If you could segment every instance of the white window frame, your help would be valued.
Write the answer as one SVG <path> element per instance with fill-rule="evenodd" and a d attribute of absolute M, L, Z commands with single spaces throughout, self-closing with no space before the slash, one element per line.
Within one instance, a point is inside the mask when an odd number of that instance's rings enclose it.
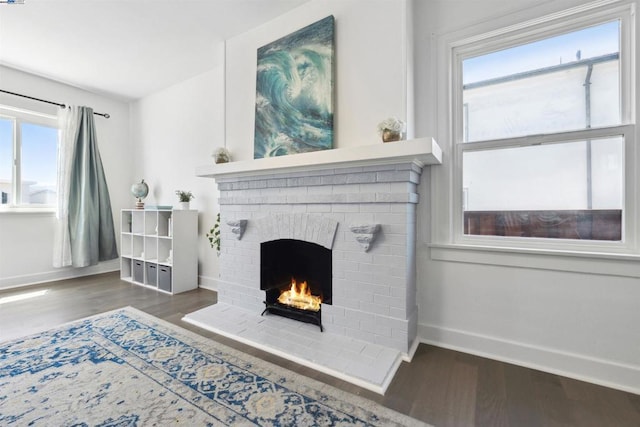
<path fill-rule="evenodd" d="M 453 158 L 451 206 L 451 238 L 453 245 L 469 247 L 491 247 L 504 250 L 509 249 L 558 251 L 609 254 L 638 254 L 638 239 L 637 235 L 639 214 L 637 193 L 640 189 L 636 178 L 640 161 L 636 145 L 638 141 L 635 120 L 635 14 L 634 5 L 608 1 L 588 5 L 505 28 L 456 41 L 449 44 L 450 52 L 451 133 Z M 465 235 L 463 228 L 463 177 L 462 153 L 468 151 L 500 147 L 529 146 L 545 143 L 593 139 L 624 134 L 625 144 L 625 161 L 623 227 L 622 242 L 490 236 Z M 621 125 L 542 135 L 509 138 L 491 141 L 463 142 L 464 120 L 462 74 L 462 61 L 467 58 L 480 55 L 587 27 L 613 20 L 620 20 Z"/>
<path fill-rule="evenodd" d="M 60 132 L 57 116 L 5 105 L 0 105 L 0 118 L 13 122 L 13 137 L 12 151 L 13 155 L 12 176 L 12 197 L 7 204 L 0 204 L 0 213 L 50 212 L 55 212 L 55 204 L 29 204 L 21 203 L 22 198 L 21 153 L 21 124 L 27 123 L 58 129 L 58 134 L 60 138 Z M 52 160 L 57 162 L 57 158 Z"/>

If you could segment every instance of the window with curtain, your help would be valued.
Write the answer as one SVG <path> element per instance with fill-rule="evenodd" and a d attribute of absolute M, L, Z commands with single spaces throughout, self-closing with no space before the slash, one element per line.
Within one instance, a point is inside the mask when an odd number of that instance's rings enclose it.
<path fill-rule="evenodd" d="M 0 106 L 0 210 L 10 210 L 16 208 L 45 208 L 54 209 L 56 203 L 57 157 L 59 134 L 57 117 L 48 115 L 4 106 Z"/>
<path fill-rule="evenodd" d="M 454 214 L 457 242 L 468 244 L 550 247 L 584 245 L 604 251 L 632 242 L 637 214 L 634 201 L 637 185 L 633 178 L 635 165 L 627 160 L 634 158 L 636 132 L 632 107 L 634 85 L 631 12 L 628 8 L 612 7 L 562 17 L 476 38 L 472 41 L 462 42 L 453 48 L 453 91 L 454 107 L 453 126 L 458 197 L 454 197 Z"/>

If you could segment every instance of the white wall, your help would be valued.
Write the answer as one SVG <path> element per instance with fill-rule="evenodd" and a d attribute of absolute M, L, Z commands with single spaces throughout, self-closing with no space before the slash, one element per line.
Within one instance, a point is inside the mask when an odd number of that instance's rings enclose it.
<path fill-rule="evenodd" d="M 199 210 L 198 250 L 200 286 L 215 288 L 215 281 L 218 275 L 216 250 L 210 247 L 206 234 L 213 225 L 218 211 L 216 186 L 214 180 L 195 177 L 195 166 L 213 162 L 211 155 L 215 148 L 224 145 L 223 68 L 219 67 L 144 98 L 132 104 L 131 118 L 132 140 L 136 148 L 135 163 L 133 167 L 134 180 L 145 179 L 150 188 L 149 195 L 145 200 L 146 204 L 172 205 L 177 208 L 178 202 L 175 190 L 191 191 L 195 197 L 191 202 L 190 208 Z M 218 51 L 211 50 L 213 55 L 222 55 L 222 45 Z"/>
<path fill-rule="evenodd" d="M 508 1 L 430 0 L 416 2 L 415 30 L 417 88 L 416 97 L 416 135 L 435 135 L 444 152 L 444 165 L 431 168 L 431 204 L 421 203 L 419 209 L 424 220 L 420 223 L 418 272 L 419 294 L 419 334 L 426 341 L 442 346 L 512 362 L 640 393 L 640 337 L 637 327 L 640 323 L 640 271 L 638 259 L 563 256 L 555 254 L 513 253 L 496 250 L 465 250 L 451 246 L 450 202 L 451 154 L 447 116 L 447 85 L 448 67 L 442 47 L 445 42 L 476 27 L 485 32 L 585 3 L 577 0 L 542 2 L 535 0 Z"/>
<path fill-rule="evenodd" d="M 396 116 L 403 119 L 407 118 L 407 88 L 408 83 L 405 57 L 407 22 L 405 0 L 317 0 L 305 4 L 270 22 L 227 41 L 227 56 L 226 100 L 227 122 L 226 143 L 236 161 L 253 159 L 254 120 L 257 49 L 288 34 L 330 15 L 335 17 L 335 80 L 334 148 L 382 143 L 376 131 L 377 124 L 387 117 Z"/>
<path fill-rule="evenodd" d="M 132 162 L 129 135 L 129 104 L 8 68 L 0 66 L 0 85 L 2 89 L 63 103 L 88 106 L 99 112 L 109 113 L 112 117 L 108 119 L 99 116 L 95 118 L 99 147 L 110 193 L 115 227 L 119 230 L 119 210 L 130 204 L 129 188 L 131 181 Z M 119 260 L 106 262 L 93 267 L 56 269 L 52 267 L 53 247 L 54 213 L 0 213 L 0 288 L 14 287 L 38 282 L 78 276 L 119 269 Z M 57 107 L 4 94 L 0 99 L 0 104 L 6 104 L 51 114 L 57 114 Z"/>

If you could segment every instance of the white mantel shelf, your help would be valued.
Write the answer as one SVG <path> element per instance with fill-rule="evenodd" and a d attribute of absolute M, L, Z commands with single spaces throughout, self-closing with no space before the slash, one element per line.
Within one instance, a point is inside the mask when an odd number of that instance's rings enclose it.
<path fill-rule="evenodd" d="M 251 176 L 282 172 L 308 171 L 338 167 L 356 167 L 373 165 L 390 164 L 406 161 L 415 162 L 422 167 L 429 165 L 442 164 L 442 150 L 435 140 L 430 137 L 409 140 L 327 150 L 283 156 L 200 166 L 196 168 L 196 176 L 214 178 Z"/>

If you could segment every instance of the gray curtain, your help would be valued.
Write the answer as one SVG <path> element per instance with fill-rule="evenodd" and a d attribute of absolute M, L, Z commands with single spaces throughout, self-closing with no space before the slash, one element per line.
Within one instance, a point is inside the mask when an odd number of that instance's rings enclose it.
<path fill-rule="evenodd" d="M 75 134 L 75 147 L 70 167 L 69 199 L 68 204 L 68 223 L 70 239 L 72 266 L 77 267 L 84 267 L 97 264 L 98 262 L 114 259 L 118 257 L 115 233 L 111 208 L 109 193 L 98 148 L 93 111 L 90 107 L 71 107 L 78 109 L 78 124 Z"/>

